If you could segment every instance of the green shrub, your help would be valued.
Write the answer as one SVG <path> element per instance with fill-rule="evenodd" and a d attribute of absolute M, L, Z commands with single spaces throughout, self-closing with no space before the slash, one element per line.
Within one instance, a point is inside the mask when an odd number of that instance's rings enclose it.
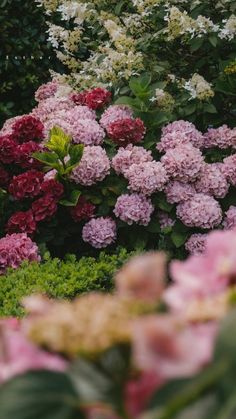
<path fill-rule="evenodd" d="M 63 260 L 48 257 L 42 264 L 24 262 L 18 270 L 9 269 L 6 274 L 0 277 L 0 316 L 20 316 L 24 314 L 24 311 L 20 304 L 23 297 L 34 293 L 44 293 L 51 297 L 58 298 L 72 298 L 81 293 L 94 290 L 111 290 L 113 286 L 112 278 L 114 274 L 131 255 L 124 249 L 120 249 L 117 254 L 109 255 L 104 252 L 100 253 L 99 257 L 96 259 L 92 257 L 83 257 L 78 261 L 74 255 L 69 255 Z"/>

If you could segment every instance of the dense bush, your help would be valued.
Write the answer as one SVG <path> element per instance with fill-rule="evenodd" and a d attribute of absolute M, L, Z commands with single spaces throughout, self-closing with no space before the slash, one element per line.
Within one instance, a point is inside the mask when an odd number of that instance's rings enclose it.
<path fill-rule="evenodd" d="M 0 27 L 1 25 L 0 38 L 1 49 L 0 56 L 0 126 L 7 117 L 28 112 L 34 104 L 33 93 L 40 84 L 49 78 L 49 68 L 59 69 L 58 62 L 56 65 L 55 55 L 47 40 L 45 18 L 40 8 L 37 8 L 33 1 L 9 0 L 0 0 Z"/>
<path fill-rule="evenodd" d="M 0 277 L 0 316 L 21 316 L 24 312 L 21 304 L 22 298 L 33 293 L 42 293 L 55 298 L 72 298 L 79 294 L 89 291 L 96 290 L 102 291 L 113 289 L 113 283 L 112 278 L 114 274 L 131 255 L 124 249 L 120 249 L 113 256 L 102 252 L 97 259 L 90 257 L 83 257 L 78 261 L 74 255 L 68 255 L 64 260 L 54 259 L 47 257 L 41 264 L 34 262 L 32 263 L 24 262 L 21 267 L 16 270 L 10 269 Z"/>

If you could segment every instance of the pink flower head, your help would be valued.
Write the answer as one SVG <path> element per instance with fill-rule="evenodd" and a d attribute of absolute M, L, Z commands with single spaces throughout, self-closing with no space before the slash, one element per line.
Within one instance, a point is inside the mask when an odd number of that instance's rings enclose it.
<path fill-rule="evenodd" d="M 229 182 L 234 186 L 236 186 L 236 154 L 234 154 L 230 156 L 225 158 L 223 161 L 223 167 L 222 169 L 224 174 Z"/>
<path fill-rule="evenodd" d="M 214 164 L 205 164 L 201 170 L 199 177 L 194 185 L 197 192 L 198 192 L 214 196 L 217 198 L 224 198 L 228 192 L 229 188 L 229 185 L 221 167 L 220 167 L 218 163 Z"/>
<path fill-rule="evenodd" d="M 201 169 L 202 169 L 204 160 L 201 151 L 190 144 L 186 144 L 177 147 L 173 149 L 169 149 L 166 153 L 161 159 L 162 164 L 166 170 L 168 176 L 175 180 L 181 181 L 186 183 L 195 181 L 199 174 Z"/>
<path fill-rule="evenodd" d="M 225 212 L 225 217 L 223 223 L 224 229 L 229 230 L 230 230 L 236 227 L 236 207 L 234 206 L 230 206 L 227 212 Z"/>
<path fill-rule="evenodd" d="M 231 129 L 226 125 L 224 125 L 218 128 L 210 128 L 204 136 L 204 147 L 206 148 L 217 147 L 221 149 L 225 149 L 236 145 L 236 129 Z"/>
<path fill-rule="evenodd" d="M 7 164 L 15 162 L 16 154 L 17 143 L 14 140 L 12 135 L 0 135 L 0 159 L 1 163 Z"/>
<path fill-rule="evenodd" d="M 111 101 L 111 92 L 104 88 L 100 88 L 98 87 L 86 92 L 85 97 L 85 104 L 90 108 L 94 110 L 101 109 Z"/>
<path fill-rule="evenodd" d="M 82 232 L 82 237 L 84 241 L 89 243 L 92 246 L 96 248 L 104 248 L 111 244 L 115 241 L 116 237 L 116 222 L 109 217 L 101 217 L 99 218 L 94 218 L 84 225 Z"/>
<path fill-rule="evenodd" d="M 15 327 L 13 322 L 8 320 L 0 320 L 0 345 L 2 349 L 0 357 L 0 384 L 20 374 L 26 373 L 27 371 L 44 369 L 54 371 L 64 371 L 67 367 L 67 362 L 57 355 L 51 354 L 38 348 L 28 341 L 19 327 Z"/>
<path fill-rule="evenodd" d="M 9 219 L 7 223 L 6 230 L 8 234 L 17 233 L 25 233 L 29 235 L 31 235 L 35 232 L 36 228 L 36 223 L 34 219 L 33 214 L 31 210 L 29 210 L 25 212 L 19 211 L 13 214 Z"/>
<path fill-rule="evenodd" d="M 162 129 L 162 134 L 161 139 L 157 146 L 158 151 L 162 152 L 166 152 L 170 149 L 183 145 L 187 144 L 191 144 L 197 148 L 202 148 L 204 140 L 202 133 L 195 128 L 194 124 L 183 120 L 179 120 L 169 124 Z"/>
<path fill-rule="evenodd" d="M 75 181 L 75 183 L 80 184 L 87 186 L 93 185 L 99 181 L 101 181 L 109 174 L 110 170 L 110 162 L 105 151 L 102 147 L 98 146 L 86 146 L 83 155 L 79 165 L 74 169 L 71 175 L 71 179 Z"/>
<path fill-rule="evenodd" d="M 100 123 L 103 128 L 108 129 L 109 125 L 115 121 L 130 118 L 132 118 L 133 114 L 132 109 L 127 106 L 121 105 L 113 105 L 109 107 L 108 107 L 104 113 L 103 112 L 102 116 L 100 120 Z"/>
<path fill-rule="evenodd" d="M 116 172 L 117 174 L 121 174 L 125 175 L 126 171 L 130 168 L 132 164 L 140 164 L 153 161 L 152 154 L 151 156 L 151 151 L 147 151 L 147 150 L 140 146 L 134 146 L 130 143 L 126 148 L 121 147 L 119 148 L 116 155 L 113 157 L 112 162 L 112 166 Z"/>
<path fill-rule="evenodd" d="M 165 192 L 166 196 L 168 202 L 172 204 L 177 203 L 188 200 L 189 199 L 194 196 L 196 192 L 194 188 L 191 184 L 188 184 L 177 181 L 171 181 L 173 182 L 169 182 L 165 188 Z"/>
<path fill-rule="evenodd" d="M 51 97 L 47 99 L 40 102 L 36 108 L 34 108 L 31 114 L 41 120 L 41 122 L 45 123 L 48 119 L 52 117 L 52 113 L 60 111 L 66 111 L 73 108 L 75 106 L 74 105 L 73 101 L 68 98 L 66 98 L 62 97 L 62 98 Z"/>
<path fill-rule="evenodd" d="M 148 225 L 151 219 L 151 216 L 154 210 L 154 206 L 152 204 L 151 200 L 143 195 L 134 193 L 130 195 L 126 194 L 119 196 L 116 203 L 114 210 L 114 214 L 123 221 L 130 225 L 134 223 L 142 225 Z"/>
<path fill-rule="evenodd" d="M 33 198 L 39 195 L 41 191 L 41 185 L 43 181 L 44 176 L 43 173 L 32 169 L 22 174 L 13 177 L 13 178 L 9 186 L 9 192 L 12 196 L 18 200 L 25 198 Z"/>
<path fill-rule="evenodd" d="M 33 141 L 40 140 L 44 137 L 44 127 L 41 121 L 37 118 L 31 115 L 25 115 L 15 121 L 14 125 L 12 127 L 12 134 L 15 140 L 19 143 L 24 143 L 29 141 Z"/>
<path fill-rule="evenodd" d="M 211 229 L 217 226 L 221 223 L 222 217 L 222 211 L 220 206 L 218 202 L 214 198 L 207 195 L 201 194 L 195 194 L 192 198 L 177 205 L 176 216 L 188 227 L 198 227 L 204 229 Z"/>
<path fill-rule="evenodd" d="M 105 132 L 101 126 L 94 120 L 88 119 L 83 119 L 76 121 L 70 128 L 70 133 L 73 139 L 74 143 L 78 143 L 86 145 L 99 145 L 102 143 L 105 136 Z"/>
<path fill-rule="evenodd" d="M 17 234 L 7 235 L 4 238 L 0 239 L 0 272 L 3 274 L 8 267 L 17 268 L 24 260 L 35 261 L 40 261 L 40 257 L 38 254 L 38 248 L 36 244 L 24 233 Z"/>
<path fill-rule="evenodd" d="M 211 325 L 189 326 L 181 322 L 176 316 L 166 315 L 161 315 L 157 316 L 153 315 L 136 320 L 133 327 L 134 359 L 136 365 L 143 371 L 155 372 L 157 376 L 165 380 L 187 377 L 194 375 L 210 361 L 213 355 L 214 344 L 214 340 L 216 333 L 216 329 L 215 325 Z"/>
<path fill-rule="evenodd" d="M 108 125 L 107 131 L 108 135 L 112 140 L 115 143 L 119 146 L 125 146 L 131 143 L 135 144 L 141 142 L 144 137 L 146 130 L 143 121 L 139 118 L 134 119 L 130 118 L 126 118 L 124 119 L 120 119 L 113 122 Z"/>
<path fill-rule="evenodd" d="M 57 91 L 58 85 L 56 81 L 54 80 L 42 85 L 38 88 L 38 89 L 35 94 L 35 99 L 38 103 L 39 102 L 54 96 Z"/>
<path fill-rule="evenodd" d="M 72 217 L 75 222 L 79 222 L 83 220 L 88 220 L 94 216 L 95 208 L 96 208 L 95 205 L 94 205 L 86 200 L 83 196 L 81 196 L 76 206 L 71 208 L 70 211 Z"/>
<path fill-rule="evenodd" d="M 162 211 L 158 211 L 158 217 L 160 225 L 161 230 L 165 230 L 164 229 L 173 227 L 175 224 L 175 220 L 172 219 L 167 212 Z"/>
<path fill-rule="evenodd" d="M 205 251 L 206 245 L 207 234 L 192 234 L 191 236 L 185 244 L 185 248 L 189 253 L 193 255 L 197 255 L 201 254 Z"/>
<path fill-rule="evenodd" d="M 168 179 L 165 168 L 163 167 L 162 163 L 154 161 L 149 162 L 145 162 L 131 165 L 130 169 L 125 172 L 125 176 L 129 182 L 129 189 L 135 192 L 139 192 L 145 195 L 150 195 L 155 192 L 163 190 L 164 186 Z"/>
<path fill-rule="evenodd" d="M 156 303 L 161 296 L 165 286 L 166 270 L 166 257 L 164 253 L 160 252 L 150 252 L 143 255 L 134 257 L 126 264 L 123 267 L 117 274 L 115 278 L 116 285 L 116 289 L 119 295 L 126 297 L 129 297 L 150 303 Z"/>

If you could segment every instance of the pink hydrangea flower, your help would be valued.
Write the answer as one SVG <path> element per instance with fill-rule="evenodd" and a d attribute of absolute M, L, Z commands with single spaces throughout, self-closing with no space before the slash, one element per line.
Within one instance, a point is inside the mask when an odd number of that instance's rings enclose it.
<path fill-rule="evenodd" d="M 94 218 L 85 224 L 82 231 L 82 237 L 84 241 L 89 243 L 92 246 L 96 248 L 104 248 L 111 244 L 115 241 L 116 237 L 116 222 L 109 217 L 101 217 L 99 218 Z"/>
<path fill-rule="evenodd" d="M 161 230 L 164 230 L 166 228 L 173 227 L 175 224 L 175 220 L 172 219 L 167 212 L 162 211 L 158 211 L 158 217 L 160 225 Z"/>
<path fill-rule="evenodd" d="M 125 172 L 125 176 L 129 182 L 129 189 L 135 192 L 139 192 L 145 195 L 150 195 L 155 192 L 163 190 L 164 186 L 168 179 L 165 168 L 163 167 L 162 163 L 154 161 L 149 162 L 145 162 L 131 165 L 130 169 Z"/>
<path fill-rule="evenodd" d="M 2 350 L 0 356 L 0 383 L 8 380 L 17 375 L 25 373 L 31 370 L 39 370 L 44 369 L 54 371 L 65 371 L 67 367 L 67 363 L 64 359 L 57 355 L 52 354 L 38 348 L 26 339 L 26 338 L 20 329 L 17 321 L 13 322 L 14 319 L 0 320 L 0 345 Z"/>
<path fill-rule="evenodd" d="M 129 195 L 125 194 L 120 196 L 117 200 L 114 210 L 114 214 L 123 221 L 130 225 L 136 223 L 142 225 L 148 225 L 151 219 L 151 216 L 154 210 L 154 206 L 152 205 L 151 200 L 144 196 L 140 194 L 133 194 Z"/>
<path fill-rule="evenodd" d="M 50 117 L 51 119 L 51 114 L 60 111 L 66 111 L 73 108 L 74 104 L 72 100 L 68 98 L 63 97 L 59 98 L 51 97 L 47 99 L 40 102 L 36 108 L 34 108 L 31 114 L 36 117 L 40 119 L 43 123 L 47 121 Z"/>
<path fill-rule="evenodd" d="M 147 150 L 140 146 L 134 146 L 131 144 L 124 148 L 122 147 L 119 148 L 116 155 L 113 157 L 112 162 L 112 166 L 116 173 L 125 175 L 126 171 L 130 168 L 132 164 L 139 164 L 147 162 L 151 162 L 153 159 L 151 153 L 151 151 L 147 151 Z"/>
<path fill-rule="evenodd" d="M 194 185 L 197 192 L 212 195 L 217 198 L 224 198 L 228 192 L 229 189 L 229 185 L 221 167 L 218 163 L 214 164 L 205 164 L 202 169 L 200 173 L 199 177 Z"/>
<path fill-rule="evenodd" d="M 205 251 L 206 245 L 206 238 L 208 237 L 207 234 L 192 234 L 188 240 L 185 244 L 185 248 L 189 253 L 193 255 L 197 255 L 201 254 Z"/>
<path fill-rule="evenodd" d="M 224 174 L 229 182 L 234 186 L 236 186 L 236 154 L 234 154 L 230 156 L 225 158 L 223 161 L 223 167 L 222 169 Z"/>
<path fill-rule="evenodd" d="M 109 174 L 110 170 L 110 162 L 107 156 L 105 151 L 102 147 L 98 146 L 86 146 L 83 155 L 79 165 L 74 169 L 71 175 L 71 179 L 75 181 L 75 183 L 81 184 L 87 186 L 93 185 L 99 181 L 101 181 Z"/>
<path fill-rule="evenodd" d="M 224 125 L 218 128 L 212 128 L 208 129 L 204 136 L 204 147 L 206 148 L 217 147 L 221 149 L 225 149 L 230 147 L 232 146 L 236 146 L 236 129 L 231 129 L 226 125 Z"/>
<path fill-rule="evenodd" d="M 55 179 L 57 174 L 57 170 L 55 169 L 53 169 L 49 171 L 44 175 L 44 181 L 50 180 L 54 180 Z"/>
<path fill-rule="evenodd" d="M 58 86 L 57 82 L 54 80 L 40 86 L 35 93 L 35 100 L 39 102 L 43 100 L 47 99 L 54 96 L 57 90 Z"/>
<path fill-rule="evenodd" d="M 230 206 L 227 212 L 225 212 L 225 217 L 223 223 L 223 225 L 224 229 L 229 230 L 230 230 L 236 227 L 236 207 L 234 206 Z"/>
<path fill-rule="evenodd" d="M 201 151 L 190 144 L 185 144 L 169 150 L 166 153 L 161 159 L 162 164 L 166 170 L 168 176 L 175 180 L 178 180 L 186 183 L 195 181 L 199 174 L 199 173 L 203 166 L 204 160 Z"/>
<path fill-rule="evenodd" d="M 106 129 L 108 128 L 110 124 L 118 120 L 129 118 L 132 118 L 133 114 L 132 110 L 128 106 L 120 105 L 110 105 L 105 111 L 102 115 L 100 121 L 101 126 Z"/>
<path fill-rule="evenodd" d="M 190 143 L 197 148 L 202 148 L 204 139 L 201 132 L 197 130 L 195 126 L 191 122 L 180 120 L 169 124 L 162 129 L 162 134 L 161 139 L 157 146 L 158 151 L 162 152 L 186 144 Z"/>
<path fill-rule="evenodd" d="M 166 195 L 167 201 L 172 204 L 182 202 L 180 201 L 185 201 L 191 198 L 196 192 L 193 186 L 194 185 L 184 183 L 177 181 L 173 181 L 168 183 L 164 190 Z"/>
<path fill-rule="evenodd" d="M 15 234 L 7 235 L 0 240 L 0 273 L 4 273 L 7 268 L 9 267 L 13 268 L 17 268 L 24 260 L 33 261 L 40 261 L 40 258 L 37 245 L 24 233 Z"/>
<path fill-rule="evenodd" d="M 192 198 L 177 205 L 176 216 L 188 227 L 198 227 L 204 229 L 211 229 L 217 226 L 221 223 L 222 219 L 222 211 L 220 206 L 218 202 L 212 197 L 207 195 L 201 194 L 195 194 Z"/>

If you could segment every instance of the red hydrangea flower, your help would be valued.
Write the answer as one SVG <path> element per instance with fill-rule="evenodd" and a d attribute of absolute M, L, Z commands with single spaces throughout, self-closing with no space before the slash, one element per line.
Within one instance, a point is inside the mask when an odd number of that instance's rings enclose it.
<path fill-rule="evenodd" d="M 19 200 L 19 199 L 26 198 L 31 198 L 35 197 L 39 195 L 41 191 L 41 185 L 44 179 L 44 174 L 41 172 L 32 169 L 24 173 L 17 176 L 14 176 L 9 186 L 9 193 L 15 198 Z"/>
<path fill-rule="evenodd" d="M 29 142 L 18 145 L 16 149 L 16 153 L 15 162 L 21 166 L 23 168 L 32 168 L 37 169 L 41 167 L 42 165 L 41 163 L 32 157 L 33 153 L 41 150 L 41 148 L 38 144 L 33 141 L 29 141 Z"/>
<path fill-rule="evenodd" d="M 10 179 L 10 175 L 9 174 L 4 168 L 0 166 L 0 185 L 1 187 L 7 185 Z"/>
<path fill-rule="evenodd" d="M 7 164 L 11 163 L 15 161 L 15 153 L 17 144 L 16 143 L 11 135 L 3 135 L 1 136 L 0 137 L 0 161 L 5 164 Z"/>
<path fill-rule="evenodd" d="M 109 136 L 114 142 L 120 146 L 125 146 L 131 143 L 135 144 L 141 141 L 144 137 L 146 130 L 143 121 L 139 118 L 134 119 L 130 118 L 124 118 L 126 119 L 121 119 L 113 122 L 108 126 L 107 131 Z"/>
<path fill-rule="evenodd" d="M 80 93 L 73 93 L 70 95 L 70 99 L 77 105 L 86 105 L 86 98 L 88 91 L 84 91 Z"/>
<path fill-rule="evenodd" d="M 7 233 L 11 234 L 14 233 L 27 233 L 27 234 L 31 235 L 35 232 L 36 228 L 36 223 L 34 219 L 33 214 L 31 210 L 30 210 L 26 212 L 19 211 L 12 215 L 8 221 L 6 228 Z"/>
<path fill-rule="evenodd" d="M 72 217 L 75 222 L 79 222 L 83 220 L 87 220 L 93 217 L 96 206 L 91 203 L 87 201 L 84 197 L 80 197 L 78 202 L 76 206 L 70 209 L 70 212 Z"/>
<path fill-rule="evenodd" d="M 102 108 L 110 102 L 111 98 L 111 91 L 110 93 L 107 89 L 101 88 L 96 88 L 87 92 L 86 96 L 85 97 L 85 104 L 90 108 L 94 110 L 100 109 Z"/>
<path fill-rule="evenodd" d="M 57 202 L 53 196 L 47 194 L 46 195 L 36 201 L 32 203 L 32 209 L 35 221 L 37 222 L 45 220 L 48 220 L 56 213 L 57 209 Z"/>
<path fill-rule="evenodd" d="M 42 186 L 41 184 L 41 189 L 44 193 L 53 197 L 54 199 L 59 200 L 62 196 L 64 192 L 64 188 L 62 184 L 57 181 L 53 179 L 51 179 L 43 182 Z"/>
<path fill-rule="evenodd" d="M 34 140 L 39 140 L 43 138 L 44 126 L 41 121 L 37 118 L 33 116 L 29 115 L 25 115 L 18 119 L 17 119 L 12 128 L 14 138 L 17 142 L 22 143 Z"/>

